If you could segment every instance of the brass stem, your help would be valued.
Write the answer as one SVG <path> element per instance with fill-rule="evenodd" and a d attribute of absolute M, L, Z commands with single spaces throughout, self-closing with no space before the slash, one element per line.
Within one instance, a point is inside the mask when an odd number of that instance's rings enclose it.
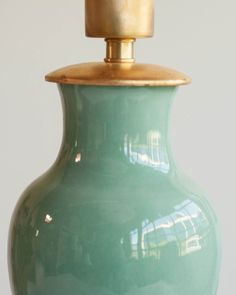
<path fill-rule="evenodd" d="M 106 38 L 105 40 L 107 45 L 106 50 L 106 55 L 105 62 L 110 63 L 132 63 L 135 61 L 134 56 L 134 46 L 135 38 Z"/>

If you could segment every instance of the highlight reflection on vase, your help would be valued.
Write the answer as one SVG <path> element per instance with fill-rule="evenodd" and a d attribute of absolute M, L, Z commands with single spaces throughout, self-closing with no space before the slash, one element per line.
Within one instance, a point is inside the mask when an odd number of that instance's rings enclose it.
<path fill-rule="evenodd" d="M 171 155 L 168 140 L 168 124 L 169 110 L 176 87 L 92 87 L 69 85 L 61 85 L 60 89 L 62 96 L 64 115 L 64 134 L 62 146 L 58 157 L 51 169 L 28 188 L 19 202 L 12 220 L 12 233 L 9 244 L 10 254 L 10 270 L 14 284 L 18 289 L 13 290 L 13 295 L 71 295 L 78 294 L 85 295 L 96 294 L 155 295 L 215 295 L 217 287 L 219 268 L 219 250 L 216 218 L 207 201 L 182 182 Z"/>
<path fill-rule="evenodd" d="M 152 130 L 148 132 L 147 137 L 147 144 L 135 144 L 135 140 L 131 141 L 129 141 L 129 139 L 128 134 L 125 138 L 124 143 L 125 143 L 124 150 L 125 155 L 128 157 L 131 163 L 138 163 L 138 164 L 154 168 L 162 172 L 167 173 L 170 167 L 169 166 L 168 156 L 166 152 L 161 149 L 159 145 L 161 140 L 161 136 L 159 132 L 157 131 L 152 131 Z"/>
<path fill-rule="evenodd" d="M 159 261 L 161 258 L 161 251 L 166 245 L 171 243 L 176 251 L 177 256 L 185 256 L 193 252 L 201 250 L 203 241 L 209 230 L 209 222 L 200 208 L 190 200 L 186 200 L 180 205 L 176 206 L 176 211 L 169 215 L 157 219 L 151 222 L 148 219 L 142 222 L 141 227 L 141 231 L 137 228 L 130 233 L 130 240 L 132 257 L 138 259 L 140 253 L 141 257 L 154 257 Z M 124 244 L 123 238 L 120 243 Z M 141 235 L 140 239 L 138 236 L 139 232 Z"/>

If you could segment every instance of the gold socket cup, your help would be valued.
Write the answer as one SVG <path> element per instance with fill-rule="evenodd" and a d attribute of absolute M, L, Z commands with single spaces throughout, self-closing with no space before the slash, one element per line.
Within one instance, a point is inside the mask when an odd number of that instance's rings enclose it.
<path fill-rule="evenodd" d="M 116 38 L 137 38 L 152 37 L 154 29 L 154 0 L 85 0 L 85 10 L 86 36 L 91 37 Z"/>

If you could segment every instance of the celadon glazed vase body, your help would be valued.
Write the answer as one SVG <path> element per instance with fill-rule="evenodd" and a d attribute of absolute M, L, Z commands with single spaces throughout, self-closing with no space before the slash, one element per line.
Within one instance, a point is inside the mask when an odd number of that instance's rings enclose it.
<path fill-rule="evenodd" d="M 62 145 L 57 159 L 52 167 L 26 189 L 19 201 L 12 218 L 9 242 L 9 268 L 13 295 L 209 295 L 216 295 L 219 270 L 219 248 L 217 220 L 207 200 L 185 181 L 180 176 L 172 157 L 168 139 L 169 114 L 176 87 L 164 87 L 88 86 L 59 84 L 62 99 L 64 115 L 64 133 Z"/>

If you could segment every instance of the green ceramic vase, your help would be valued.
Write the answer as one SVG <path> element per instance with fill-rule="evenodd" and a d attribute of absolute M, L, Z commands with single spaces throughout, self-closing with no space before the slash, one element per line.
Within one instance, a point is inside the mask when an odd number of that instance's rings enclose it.
<path fill-rule="evenodd" d="M 31 184 L 22 195 L 13 214 L 9 240 L 9 267 L 13 295 L 167 295 L 216 295 L 219 270 L 219 248 L 217 220 L 207 200 L 180 177 L 172 156 L 168 140 L 169 111 L 177 87 L 123 87 L 66 85 L 60 84 L 59 89 L 61 94 L 64 114 L 64 136 L 60 152 L 53 166 L 43 175 Z"/>

